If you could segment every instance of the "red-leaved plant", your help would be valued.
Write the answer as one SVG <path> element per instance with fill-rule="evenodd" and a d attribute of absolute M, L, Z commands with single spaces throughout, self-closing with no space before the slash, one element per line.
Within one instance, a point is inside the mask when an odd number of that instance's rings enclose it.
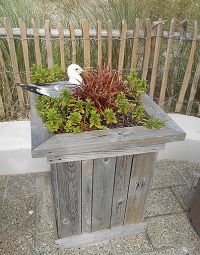
<path fill-rule="evenodd" d="M 107 69 L 99 68 L 95 73 L 94 71 L 90 71 L 86 74 L 85 79 L 85 81 L 83 85 L 75 91 L 74 96 L 77 99 L 86 100 L 88 97 L 94 104 L 96 109 L 100 112 L 104 111 L 105 109 L 110 108 L 115 109 L 116 107 L 116 103 L 117 95 L 122 91 L 126 94 L 129 90 L 128 86 L 124 84 L 124 83 L 120 77 L 118 72 L 113 70 L 109 67 L 105 68 Z"/>

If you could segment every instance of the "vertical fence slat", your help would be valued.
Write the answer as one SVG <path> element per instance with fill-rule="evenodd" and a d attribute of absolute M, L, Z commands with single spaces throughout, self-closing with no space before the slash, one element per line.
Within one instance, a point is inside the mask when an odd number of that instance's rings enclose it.
<path fill-rule="evenodd" d="M 107 52 L 108 66 L 110 66 L 112 65 L 112 23 L 109 19 L 108 24 L 107 32 L 108 38 Z"/>
<path fill-rule="evenodd" d="M 146 19 L 146 37 L 145 48 L 144 57 L 143 66 L 142 79 L 146 79 L 148 70 L 149 59 L 150 57 L 151 41 L 151 34 L 152 30 L 151 21 L 148 19 Z"/>
<path fill-rule="evenodd" d="M 157 71 L 159 61 L 160 49 L 161 45 L 162 31 L 162 23 L 159 23 L 157 26 L 156 40 L 155 44 L 155 48 L 153 62 L 151 77 L 150 86 L 149 96 L 153 98 L 155 90 L 155 85 L 156 81 Z"/>
<path fill-rule="evenodd" d="M 200 117 L 200 104 L 199 102 L 198 114 L 197 112 L 197 117 Z"/>
<path fill-rule="evenodd" d="M 92 185 L 93 167 L 93 160 L 86 160 L 82 161 L 82 233 L 83 233 L 91 232 L 92 222 L 92 218 L 91 220 L 92 214 Z"/>
<path fill-rule="evenodd" d="M 90 45 L 89 28 L 88 22 L 87 20 L 83 20 L 82 22 L 83 38 L 84 55 L 84 66 L 85 68 L 90 67 Z"/>
<path fill-rule="evenodd" d="M 3 57 L 2 51 L 0 47 L 0 71 L 3 73 L 1 73 L 3 81 L 3 89 L 5 92 L 5 97 L 6 105 L 7 103 L 9 107 L 8 108 L 10 112 L 11 117 L 15 116 L 14 115 L 14 110 L 12 96 L 9 84 L 8 78 L 7 76 L 5 63 Z"/>
<path fill-rule="evenodd" d="M 5 112 L 3 103 L 1 95 L 0 96 L 0 118 L 4 118 L 5 116 Z"/>
<path fill-rule="evenodd" d="M 180 39 L 178 43 L 177 42 L 176 56 L 174 62 L 173 68 L 173 72 L 172 79 L 168 87 L 168 98 L 169 96 L 168 105 L 167 103 L 169 110 L 172 103 L 173 97 L 175 96 L 174 93 L 176 91 L 178 75 L 179 74 L 179 70 L 181 66 L 183 58 L 183 52 L 185 48 L 185 41 L 188 24 L 186 20 L 184 22 L 183 20 L 182 27 L 180 37 Z"/>
<path fill-rule="evenodd" d="M 97 59 L 98 63 L 98 67 L 100 67 L 102 64 L 102 40 L 101 35 L 102 25 L 101 21 L 98 20 L 97 23 L 97 34 L 98 50 L 98 61 Z"/>
<path fill-rule="evenodd" d="M 16 83 L 20 83 L 21 81 L 19 73 L 19 70 L 17 60 L 17 56 L 14 41 L 13 33 L 11 25 L 8 19 L 9 18 L 5 18 L 5 26 L 7 37 L 6 37 L 9 49 L 9 50 L 11 61 L 13 71 L 14 79 Z M 25 102 L 22 88 L 18 86 L 17 87 L 17 93 L 19 102 L 22 115 L 24 115 L 26 110 L 25 107 Z"/>
<path fill-rule="evenodd" d="M 18 21 L 19 23 L 19 25 L 21 37 L 23 53 L 24 63 L 25 67 L 26 77 L 27 83 L 30 83 L 31 79 L 30 81 L 30 70 L 29 53 L 27 40 L 26 29 L 25 23 L 20 17 Z"/>
<path fill-rule="evenodd" d="M 159 102 L 159 106 L 162 107 L 164 106 L 165 95 L 166 91 L 168 78 L 169 68 L 171 57 L 171 51 L 173 40 L 173 35 L 174 31 L 175 23 L 174 19 L 172 19 L 170 29 L 168 42 L 166 56 L 164 67 L 163 74 L 162 82 L 160 91 Z"/>
<path fill-rule="evenodd" d="M 63 24 L 61 23 L 60 22 L 58 27 L 59 33 L 59 40 L 60 54 L 60 58 L 61 68 L 64 72 L 66 68 L 65 67 L 65 58 L 64 43 L 64 37 Z"/>
<path fill-rule="evenodd" d="M 125 21 L 123 19 L 121 26 L 120 44 L 119 52 L 118 63 L 118 69 L 120 73 L 123 70 L 124 60 L 125 51 L 126 39 L 127 25 Z"/>
<path fill-rule="evenodd" d="M 189 99 L 187 107 L 186 114 L 189 115 L 191 113 L 192 107 L 194 100 L 197 89 L 199 78 L 200 80 L 200 56 L 199 59 L 196 69 L 193 80 L 190 93 Z"/>
<path fill-rule="evenodd" d="M 139 29 L 141 28 L 139 27 L 140 25 L 138 17 L 137 19 L 136 17 L 135 24 L 134 37 L 132 47 L 131 63 L 131 68 L 136 68 L 137 62 L 137 48 L 139 39 L 140 31 Z"/>
<path fill-rule="evenodd" d="M 37 65 L 41 65 L 42 63 L 41 53 L 40 48 L 40 41 L 38 32 L 34 18 L 32 18 L 32 25 L 33 31 L 34 41 L 35 53 L 36 61 Z"/>
<path fill-rule="evenodd" d="M 48 68 L 51 68 L 53 65 L 53 52 L 52 50 L 51 35 L 50 29 L 49 22 L 50 24 L 49 20 L 46 20 L 45 23 L 45 32 L 46 46 L 47 56 L 47 60 Z"/>
<path fill-rule="evenodd" d="M 71 42 L 71 51 L 72 59 L 72 63 L 76 63 L 76 45 L 75 30 L 73 25 L 70 21 L 69 26 L 70 30 Z"/>
<path fill-rule="evenodd" d="M 191 49 L 187 65 L 184 76 L 181 88 L 178 99 L 175 110 L 175 112 L 179 112 L 181 111 L 184 99 L 191 75 L 192 67 L 193 65 L 196 48 L 197 42 L 197 22 L 195 21 L 194 27 L 194 31 L 192 43 Z"/>

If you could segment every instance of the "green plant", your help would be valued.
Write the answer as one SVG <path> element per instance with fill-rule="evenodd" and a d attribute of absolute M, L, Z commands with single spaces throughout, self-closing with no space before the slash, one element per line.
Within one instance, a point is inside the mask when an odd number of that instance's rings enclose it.
<path fill-rule="evenodd" d="M 148 128 L 161 128 L 164 124 L 163 122 L 147 115 L 140 101 L 139 95 L 143 93 L 145 88 L 144 83 L 137 76 L 135 71 L 131 71 L 131 74 L 127 77 L 128 84 L 124 83 L 117 72 L 108 68 L 106 69 L 98 69 L 96 72 L 90 71 L 85 78 L 85 81 L 83 85 L 75 90 L 74 95 L 69 89 L 63 89 L 59 98 L 53 98 L 45 96 L 39 96 L 36 100 L 36 108 L 49 130 L 55 133 L 60 133 L 67 132 L 74 133 L 99 129 L 121 127 L 127 126 L 142 125 Z M 48 75 L 51 75 L 48 70 Z"/>
<path fill-rule="evenodd" d="M 156 118 L 151 116 L 151 117 L 146 118 L 141 121 L 141 124 L 145 127 L 149 128 L 150 129 L 154 128 L 159 129 L 164 126 L 165 122 L 162 120 L 156 119 Z"/>
<path fill-rule="evenodd" d="M 60 65 L 55 64 L 52 68 L 48 68 L 41 65 L 38 65 L 34 64 L 31 69 L 31 79 L 33 83 L 48 83 L 58 81 L 63 79 L 64 77 L 63 71 L 62 71 L 61 67 L 58 66 Z"/>
<path fill-rule="evenodd" d="M 130 93 L 137 97 L 145 93 L 147 89 L 147 85 L 146 80 L 142 79 L 139 78 L 137 73 L 135 69 L 132 69 L 130 72 L 130 73 L 127 78 L 128 82 L 129 87 L 130 85 L 131 91 Z"/>

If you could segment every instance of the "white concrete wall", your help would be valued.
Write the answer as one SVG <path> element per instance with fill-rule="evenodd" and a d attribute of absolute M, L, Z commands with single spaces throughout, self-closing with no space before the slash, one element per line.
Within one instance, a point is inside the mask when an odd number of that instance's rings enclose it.
<path fill-rule="evenodd" d="M 46 161 L 46 158 L 33 159 L 31 156 L 31 142 L 30 121 L 25 121 L 0 122 L 0 175 L 15 174 L 36 172 L 40 172 L 49 171 L 49 165 Z M 200 162 L 200 119 L 188 116 L 176 114 L 170 114 L 170 117 L 176 121 L 182 128 L 187 133 L 186 140 L 179 142 L 175 142 L 167 144 L 165 150 L 161 151 L 158 155 L 158 159 L 166 159 L 183 160 L 187 160 L 193 162 Z"/>
<path fill-rule="evenodd" d="M 31 155 L 31 138 L 30 125 L 30 121 L 18 121 L 4 122 L 0 122 L 0 175 L 14 174 L 25 173 L 38 172 L 49 171 L 49 166 L 46 161 L 46 158 L 33 159 Z"/>
<path fill-rule="evenodd" d="M 177 114 L 169 114 L 169 115 L 186 133 L 186 137 L 185 141 L 174 142 L 166 144 L 165 150 L 159 152 L 158 156 L 158 160 L 161 159 L 165 159 L 184 160 L 189 161 L 197 163 L 200 163 L 200 118 L 189 116 Z"/>

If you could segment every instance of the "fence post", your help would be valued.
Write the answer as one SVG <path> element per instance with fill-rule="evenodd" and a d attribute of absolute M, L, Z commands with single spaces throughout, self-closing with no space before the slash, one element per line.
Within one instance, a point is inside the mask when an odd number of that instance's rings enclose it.
<path fill-rule="evenodd" d="M 46 44 L 47 56 L 47 60 L 48 68 L 52 68 L 53 64 L 54 64 L 53 61 L 53 54 L 51 40 L 51 34 L 49 24 L 49 20 L 46 20 L 45 23 L 45 34 Z"/>
<path fill-rule="evenodd" d="M 147 77 L 148 68 L 150 55 L 151 44 L 151 40 L 152 28 L 151 23 L 149 19 L 146 19 L 146 39 L 145 46 L 144 57 L 143 66 L 142 79 L 146 79 Z"/>
<path fill-rule="evenodd" d="M 150 86 L 149 96 L 153 98 L 155 90 L 155 85 L 156 81 L 157 71 L 159 61 L 160 51 L 161 44 L 162 30 L 162 23 L 159 23 L 157 26 L 157 31 L 156 35 L 155 48 L 153 61 L 151 77 Z"/>
<path fill-rule="evenodd" d="M 34 41 L 35 53 L 36 61 L 37 65 L 41 65 L 42 64 L 42 60 L 41 56 L 40 47 L 39 35 L 35 22 L 34 18 L 32 18 L 32 23 L 33 31 Z"/>
<path fill-rule="evenodd" d="M 192 44 L 190 53 L 187 65 L 185 72 L 185 74 L 183 80 L 181 89 L 179 95 L 175 110 L 175 112 L 180 112 L 183 104 L 184 99 L 191 75 L 192 67 L 193 65 L 196 48 L 197 42 L 197 21 L 195 21 L 194 26 L 194 30 Z"/>
<path fill-rule="evenodd" d="M 168 43 L 167 47 L 165 63 L 163 73 L 162 83 L 161 85 L 159 101 L 159 105 L 162 109 L 164 106 L 165 95 L 166 91 L 168 78 L 169 69 L 171 57 L 171 51 L 173 39 L 174 30 L 175 26 L 175 22 L 174 19 L 172 19 L 170 29 Z"/>
<path fill-rule="evenodd" d="M 13 72 L 15 83 L 21 83 L 18 66 L 17 59 L 16 51 L 14 41 L 13 33 L 11 25 L 8 19 L 9 18 L 5 18 L 5 25 L 6 33 L 7 37 L 6 37 L 8 44 L 9 51 L 10 55 Z M 19 101 L 21 113 L 19 113 L 23 116 L 25 116 L 25 113 L 26 111 L 24 98 L 23 91 L 21 87 L 17 86 L 17 93 Z"/>

